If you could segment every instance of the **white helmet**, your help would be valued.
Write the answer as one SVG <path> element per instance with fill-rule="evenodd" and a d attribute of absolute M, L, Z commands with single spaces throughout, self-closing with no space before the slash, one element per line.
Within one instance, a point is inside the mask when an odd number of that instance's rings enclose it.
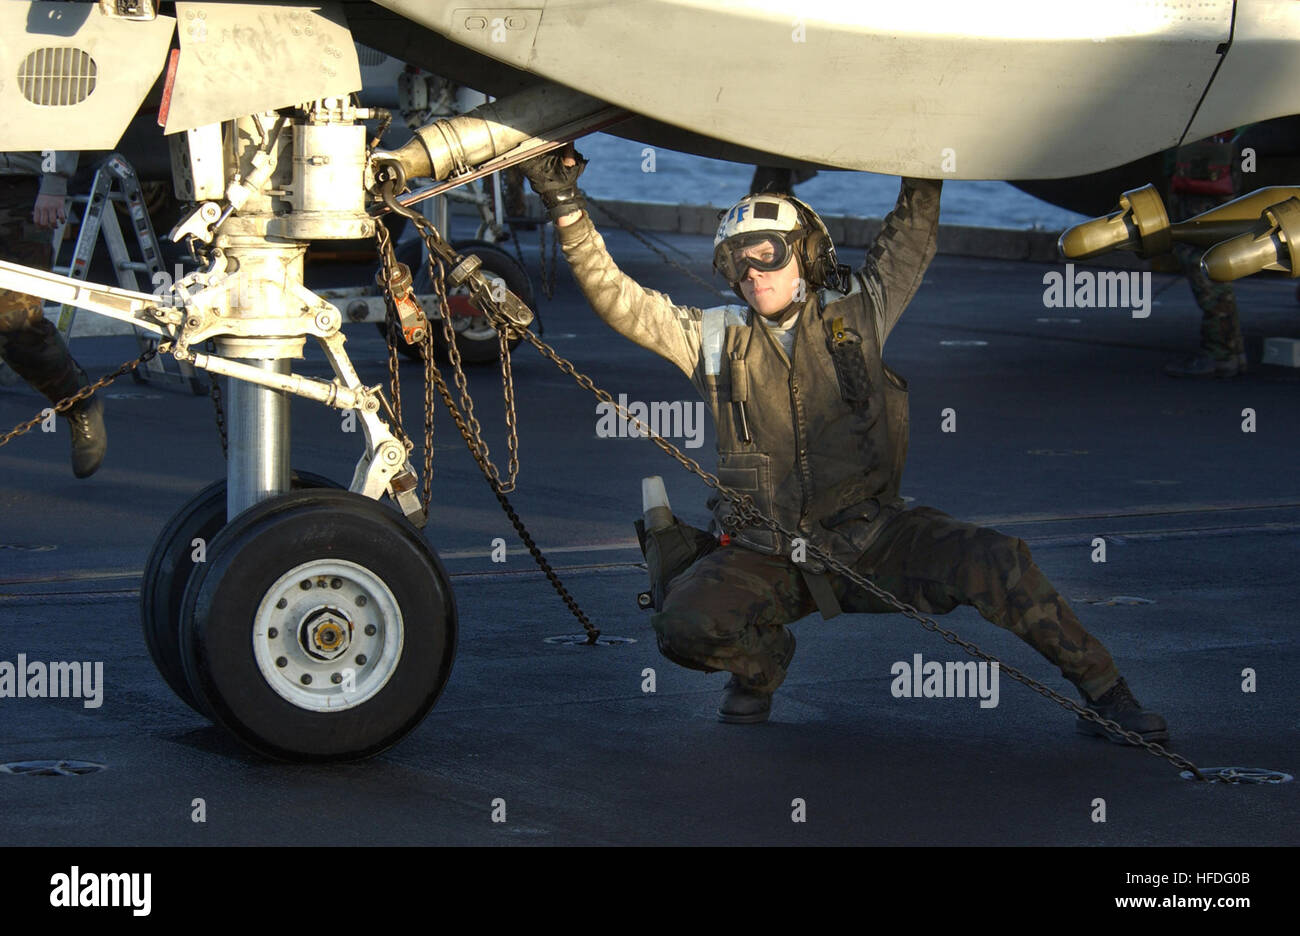
<path fill-rule="evenodd" d="M 714 268 L 729 281 L 738 295 L 742 295 L 737 285 L 749 266 L 762 270 L 779 269 L 787 263 L 792 253 L 799 258 L 803 274 L 817 287 L 828 286 L 844 291 L 848 290 L 848 268 L 838 264 L 829 232 L 819 216 L 807 204 L 790 194 L 762 193 L 747 196 L 733 205 L 722 218 L 714 238 Z"/>
<path fill-rule="evenodd" d="M 792 201 L 776 196 L 760 194 L 745 197 L 730 208 L 718 226 L 714 241 L 715 248 L 725 240 L 736 235 L 758 231 L 776 231 L 789 232 L 802 227 L 798 211 Z"/>

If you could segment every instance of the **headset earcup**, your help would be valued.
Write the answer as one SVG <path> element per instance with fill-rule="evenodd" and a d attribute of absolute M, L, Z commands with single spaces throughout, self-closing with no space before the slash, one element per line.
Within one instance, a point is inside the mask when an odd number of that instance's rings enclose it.
<path fill-rule="evenodd" d="M 825 240 L 821 232 L 810 226 L 809 232 L 803 239 L 803 253 L 804 269 L 811 284 L 818 287 L 826 285 L 824 265 L 822 256 Z"/>
<path fill-rule="evenodd" d="M 800 222 L 806 233 L 802 239 L 802 254 L 806 276 L 812 285 L 819 288 L 831 285 L 836 273 L 834 248 L 824 224 L 808 205 L 793 195 L 788 195 L 790 202 L 795 205 L 800 218 Z"/>

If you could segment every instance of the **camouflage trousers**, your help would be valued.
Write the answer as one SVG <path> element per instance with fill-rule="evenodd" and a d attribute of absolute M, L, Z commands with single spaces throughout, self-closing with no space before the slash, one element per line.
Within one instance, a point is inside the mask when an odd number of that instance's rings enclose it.
<path fill-rule="evenodd" d="M 1214 283 L 1200 268 L 1200 259 L 1205 249 L 1194 245 L 1178 243 L 1174 245 L 1173 252 L 1190 285 L 1195 300 L 1202 311 L 1201 334 L 1201 349 L 1216 360 L 1227 360 L 1245 353 L 1235 295 L 1230 283 Z M 1173 221 L 1183 220 L 1212 209 L 1231 198 L 1216 196 L 1173 194 L 1170 199 L 1170 216 Z"/>
<path fill-rule="evenodd" d="M 1118 680 L 1118 671 L 1107 649 L 1089 633 L 1034 562 L 1025 543 L 1018 538 L 960 521 L 930 507 L 916 507 L 894 516 L 854 569 L 905 603 L 926 614 L 945 614 L 961 604 L 974 606 L 985 619 L 1018 635 L 1060 669 L 1064 677 L 1095 699 Z M 817 606 L 801 573 L 786 557 L 766 554 L 731 544 L 708 552 L 670 582 L 661 610 L 651 618 L 661 653 L 676 664 L 707 672 L 729 670 L 760 691 L 774 691 L 786 677 L 786 625 L 812 613 Z M 841 575 L 830 574 L 831 587 L 845 612 L 890 613 L 894 608 Z"/>
<path fill-rule="evenodd" d="M 54 403 L 73 393 L 79 388 L 79 371 L 57 331 L 43 315 L 41 299 L 0 288 L 0 358 L 35 389 Z M 36 179 L 0 177 L 0 259 L 48 271 L 51 266 L 52 231 L 35 226 L 31 216 L 38 188 Z"/>

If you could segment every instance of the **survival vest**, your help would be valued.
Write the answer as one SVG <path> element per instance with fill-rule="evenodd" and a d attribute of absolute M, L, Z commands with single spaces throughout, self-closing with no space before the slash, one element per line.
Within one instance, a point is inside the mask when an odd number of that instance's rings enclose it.
<path fill-rule="evenodd" d="M 847 565 L 856 562 L 903 503 L 898 494 L 908 443 L 907 382 L 883 363 L 873 312 L 883 301 L 873 282 L 855 273 L 850 293 L 823 290 L 809 298 L 799 316 L 791 359 L 749 307 L 729 306 L 704 310 L 702 321 L 703 391 L 714 415 L 718 446 L 718 478 L 726 485 L 751 496 L 759 510 Z M 728 531 L 733 540 L 761 552 L 791 554 L 792 541 L 760 526 L 736 529 L 729 501 L 715 494 L 707 502 L 714 515 L 713 532 Z M 825 567 L 809 558 L 808 569 L 819 573 Z"/>

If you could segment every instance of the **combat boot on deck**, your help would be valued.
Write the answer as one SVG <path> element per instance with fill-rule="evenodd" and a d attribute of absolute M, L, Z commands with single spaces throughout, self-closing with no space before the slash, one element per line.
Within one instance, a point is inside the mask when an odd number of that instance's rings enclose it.
<path fill-rule="evenodd" d="M 50 322 L 40 316 L 37 325 L 6 333 L 6 359 L 12 370 L 52 403 L 57 404 L 90 384 L 88 376 L 72 358 L 63 339 Z M 69 425 L 72 443 L 72 467 L 77 478 L 86 478 L 97 470 L 105 456 L 107 442 L 102 400 L 92 397 L 79 402 L 63 414 Z"/>
<path fill-rule="evenodd" d="M 1174 377 L 1197 378 L 1234 378 L 1245 372 L 1244 354 L 1220 359 L 1203 352 L 1184 359 L 1168 363 L 1163 368 L 1166 374 Z"/>
<path fill-rule="evenodd" d="M 1165 742 L 1170 739 L 1165 719 L 1157 713 L 1144 709 L 1132 693 L 1122 676 L 1114 686 L 1096 700 L 1090 700 L 1082 693 L 1086 707 L 1092 710 L 1105 719 L 1116 722 L 1123 729 L 1136 732 L 1146 741 Z M 1079 733 L 1104 737 L 1116 743 L 1131 744 L 1128 740 L 1080 716 L 1076 721 L 1076 728 Z"/>
<path fill-rule="evenodd" d="M 70 428 L 72 450 L 71 455 L 73 471 L 77 478 L 87 478 L 100 467 L 106 452 L 107 442 L 106 429 L 103 417 L 103 401 L 96 396 L 80 401 L 68 410 L 65 416 Z"/>
<path fill-rule="evenodd" d="M 773 692 L 760 691 L 750 688 L 742 677 L 733 674 L 726 686 L 717 713 L 718 720 L 727 723 L 751 724 L 767 721 L 769 717 Z M 795 651 L 796 641 L 793 633 L 787 629 L 785 634 L 786 642 L 781 664 L 783 669 L 789 666 Z"/>

